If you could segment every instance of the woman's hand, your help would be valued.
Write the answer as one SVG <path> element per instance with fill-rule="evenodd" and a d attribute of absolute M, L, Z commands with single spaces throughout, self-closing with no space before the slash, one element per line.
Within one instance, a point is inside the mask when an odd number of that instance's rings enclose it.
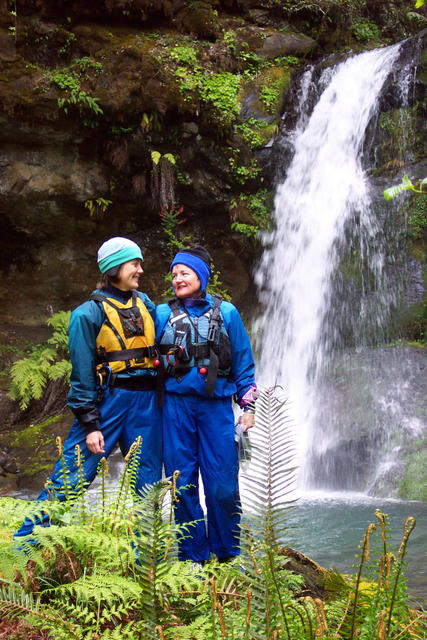
<path fill-rule="evenodd" d="M 91 432 L 87 435 L 86 439 L 86 443 L 89 449 L 92 453 L 97 454 L 105 453 L 104 446 L 104 440 L 102 432 L 99 430 Z"/>
<path fill-rule="evenodd" d="M 244 430 L 245 431 L 255 426 L 255 418 L 254 414 L 249 412 L 246 412 L 242 414 L 240 418 L 240 422 Z"/>

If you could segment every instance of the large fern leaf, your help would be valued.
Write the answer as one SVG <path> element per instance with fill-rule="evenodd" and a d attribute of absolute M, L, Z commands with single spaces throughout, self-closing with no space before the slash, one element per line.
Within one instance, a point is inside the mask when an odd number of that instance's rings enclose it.
<path fill-rule="evenodd" d="M 266 542 L 271 545 L 284 538 L 286 525 L 287 511 L 296 498 L 297 454 L 295 445 L 293 425 L 288 415 L 286 398 L 280 396 L 276 388 L 261 391 L 256 403 L 255 426 L 250 434 L 252 449 L 251 461 L 241 474 L 242 500 L 244 510 L 257 529 L 262 531 Z"/>

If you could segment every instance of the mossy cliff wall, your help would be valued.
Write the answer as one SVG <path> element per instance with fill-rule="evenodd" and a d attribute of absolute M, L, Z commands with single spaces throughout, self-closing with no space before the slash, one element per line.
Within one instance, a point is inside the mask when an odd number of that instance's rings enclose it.
<path fill-rule="evenodd" d="M 414 33 L 420 26 L 419 19 L 407 17 L 413 2 L 326 2 L 301 5 L 290 2 L 181 2 L 129 0 L 82 2 L 2 1 L 0 17 L 0 217 L 3 231 L 0 243 L 1 294 L 14 302 L 1 310 L 0 327 L 8 336 L 28 326 L 43 324 L 49 310 L 73 307 L 89 292 L 97 276 L 94 258 L 98 245 L 109 235 L 129 235 L 142 244 L 146 254 L 145 289 L 158 299 L 170 256 L 158 213 L 184 206 L 179 232 L 207 245 L 222 273 L 223 281 L 239 304 L 251 287 L 250 269 L 254 256 L 253 244 L 229 225 L 233 222 L 250 226 L 239 227 L 249 235 L 264 223 L 262 214 L 268 211 L 272 177 L 268 145 L 280 122 L 284 93 L 293 71 L 331 51 L 375 46 L 385 41 L 393 41 Z"/>

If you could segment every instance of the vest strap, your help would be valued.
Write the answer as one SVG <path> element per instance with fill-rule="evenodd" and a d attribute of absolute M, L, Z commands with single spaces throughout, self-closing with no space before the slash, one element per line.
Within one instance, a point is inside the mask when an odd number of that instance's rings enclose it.
<path fill-rule="evenodd" d="M 222 318 L 220 310 L 222 300 L 221 296 L 213 295 L 213 306 L 207 313 L 202 314 L 209 318 L 208 334 L 205 342 L 193 343 L 187 347 L 187 351 L 190 356 L 194 357 L 195 361 L 202 359 L 209 359 L 209 364 L 207 368 L 207 372 L 205 389 L 209 396 L 213 396 L 216 380 L 218 376 L 219 363 L 218 350 L 218 344 L 222 323 Z M 176 297 L 168 301 L 171 311 L 170 324 L 175 328 L 175 338 L 183 320 L 186 316 L 193 325 L 191 317 L 186 310 L 182 310 L 179 305 L 179 301 Z M 159 351 L 161 355 L 172 356 L 176 354 L 177 348 L 177 344 L 159 344 Z M 171 366 L 167 372 L 172 376 L 175 371 L 175 375 L 184 375 L 188 370 L 183 362 L 180 368 L 174 369 Z"/>
<path fill-rule="evenodd" d="M 111 381 L 110 386 L 132 391 L 143 391 L 148 390 L 155 391 L 157 387 L 157 381 L 155 377 L 147 376 L 141 376 L 129 377 L 117 376 Z"/>
<path fill-rule="evenodd" d="M 151 346 L 138 348 L 121 350 L 119 351 L 105 351 L 97 356 L 98 363 L 123 361 L 135 359 L 136 360 L 146 358 L 155 358 L 158 353 L 157 347 L 154 345 L 149 345 Z"/>

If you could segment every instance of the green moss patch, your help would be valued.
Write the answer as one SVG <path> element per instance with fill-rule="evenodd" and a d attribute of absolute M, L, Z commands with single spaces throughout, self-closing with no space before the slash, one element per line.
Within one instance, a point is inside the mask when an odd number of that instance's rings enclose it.
<path fill-rule="evenodd" d="M 418 441 L 418 446 L 416 451 L 409 455 L 406 461 L 404 476 L 401 482 L 399 490 L 399 496 L 404 499 L 409 500 L 419 500 L 427 503 L 427 442 L 422 442 Z"/>

